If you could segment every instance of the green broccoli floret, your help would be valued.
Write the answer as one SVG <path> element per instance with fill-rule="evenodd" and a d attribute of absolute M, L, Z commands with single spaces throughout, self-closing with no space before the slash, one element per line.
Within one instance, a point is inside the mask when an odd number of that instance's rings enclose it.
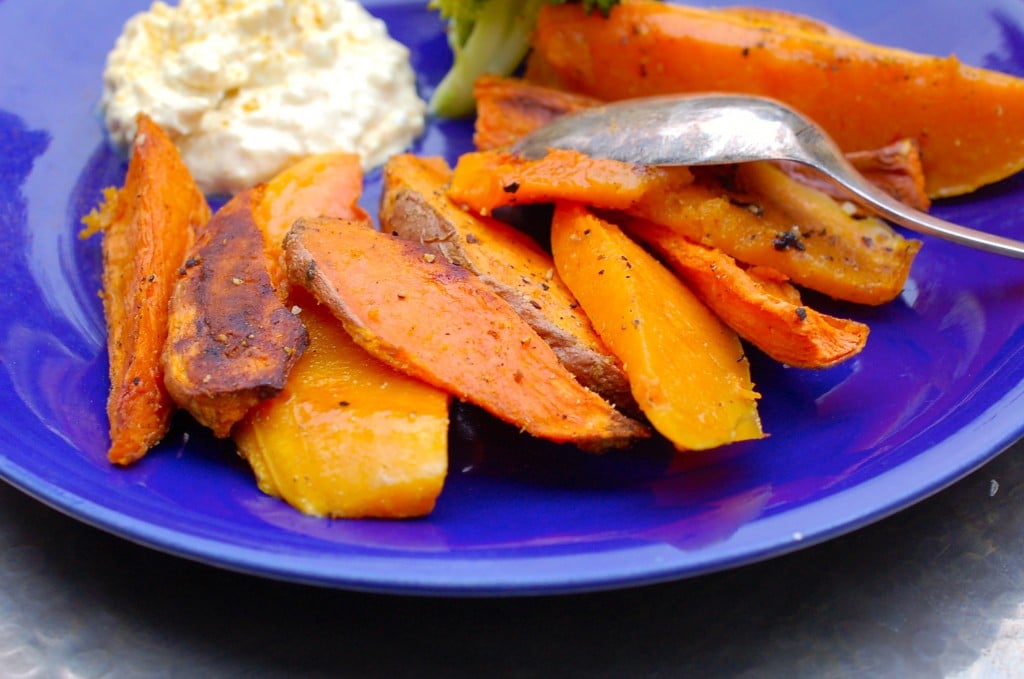
<path fill-rule="evenodd" d="M 485 73 L 504 75 L 511 74 L 521 62 L 529 49 L 529 42 L 540 8 L 545 4 L 563 4 L 574 0 L 431 0 L 428 7 L 439 11 L 441 18 L 448 22 L 448 40 L 453 52 L 453 65 L 434 92 L 429 103 L 431 112 L 441 117 L 454 118 L 471 114 L 475 107 L 472 90 L 475 79 Z M 597 10 L 605 15 L 621 0 L 582 0 L 587 12 Z"/>

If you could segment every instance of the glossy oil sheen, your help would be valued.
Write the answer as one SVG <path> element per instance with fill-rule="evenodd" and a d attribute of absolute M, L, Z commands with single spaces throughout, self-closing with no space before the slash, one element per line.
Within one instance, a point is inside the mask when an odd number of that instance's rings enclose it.
<path fill-rule="evenodd" d="M 901 299 L 881 309 L 867 309 L 814 300 L 822 310 L 868 322 L 873 330 L 865 352 L 847 365 L 820 372 L 791 371 L 752 353 L 753 376 L 762 394 L 762 416 L 771 438 L 705 454 L 676 456 L 658 443 L 598 458 L 522 438 L 470 409 L 455 410 L 450 479 L 431 518 L 415 522 L 331 521 L 308 518 L 260 492 L 229 443 L 216 442 L 183 415 L 164 443 L 130 469 L 113 469 L 105 462 L 107 369 L 101 303 L 99 241 L 77 239 L 80 218 L 97 202 L 101 187 L 121 183 L 126 165 L 107 148 L 95 111 L 105 54 L 128 16 L 149 2 L 0 1 L 0 242 L 4 259 L 0 279 L 0 477 L 60 510 L 125 538 L 192 559 L 265 576 L 338 587 L 393 592 L 445 594 L 518 594 L 602 589 L 690 576 L 774 556 L 842 534 L 906 507 L 956 480 L 993 457 L 1024 432 L 1024 264 L 928 238 Z M 960 58 L 968 63 L 1024 75 L 1024 6 L 1014 0 L 865 2 L 778 0 L 774 6 L 808 13 L 878 42 Z M 440 25 L 421 2 L 366 2 L 411 49 L 424 95 L 446 69 L 449 58 Z M 1013 178 L 968 197 L 937 204 L 936 215 L 968 226 L 1017 238 L 1024 238 L 1024 178 Z M 453 157 L 471 147 L 469 123 L 435 122 L 414 151 Z M 363 205 L 374 211 L 379 195 L 379 174 L 372 174 Z"/>

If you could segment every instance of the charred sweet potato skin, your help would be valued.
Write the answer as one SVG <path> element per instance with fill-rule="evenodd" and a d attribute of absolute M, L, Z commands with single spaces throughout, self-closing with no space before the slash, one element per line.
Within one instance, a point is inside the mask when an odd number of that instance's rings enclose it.
<path fill-rule="evenodd" d="M 826 31 L 791 20 L 771 21 L 770 15 L 722 11 L 640 0 L 628 0 L 613 9 L 608 19 L 584 13 L 579 5 L 543 6 L 533 38 L 533 57 L 538 63 L 526 76 L 557 82 L 569 90 L 607 100 L 696 91 L 733 91 L 780 98 L 822 125 L 846 152 L 877 148 L 901 138 L 915 138 L 921 145 L 929 196 L 936 197 L 962 194 L 1015 173 L 1024 166 L 1024 79 L 961 64 L 955 57 L 928 56 L 871 44 L 836 31 Z"/>
<path fill-rule="evenodd" d="M 107 407 L 111 441 L 107 457 L 116 464 L 128 464 L 139 459 L 166 434 L 175 405 L 164 384 L 160 357 L 167 334 L 167 306 L 180 265 L 195 238 L 195 231 L 210 218 L 210 209 L 167 135 L 147 116 L 141 115 L 124 186 L 96 218 L 103 231 L 103 305 L 107 325 L 110 389 Z"/>
<path fill-rule="evenodd" d="M 589 450 L 624 445 L 649 434 L 647 428 L 625 416 L 595 394 L 581 386 L 561 364 L 549 346 L 501 298 L 469 272 L 443 259 L 421 244 L 376 231 L 366 223 L 351 220 L 321 219 L 296 221 L 285 240 L 285 261 L 291 283 L 306 287 L 339 318 L 355 341 L 375 356 L 398 369 L 479 406 L 532 435 L 559 443 L 574 443 Z"/>
<path fill-rule="evenodd" d="M 165 383 L 174 400 L 219 437 L 225 437 L 253 405 L 281 391 L 289 371 L 308 344 L 308 336 L 300 320 L 280 300 L 269 276 L 262 234 L 254 220 L 253 209 L 262 198 L 262 184 L 236 195 L 215 214 L 200 234 L 186 262 L 181 266 L 170 306 L 167 342 L 163 357 Z"/>
<path fill-rule="evenodd" d="M 421 158 L 402 154 L 391 159 L 385 167 L 380 219 L 382 230 L 434 247 L 441 256 L 475 274 L 505 300 L 552 348 L 562 362 L 584 386 L 596 392 L 626 412 L 635 412 L 635 406 L 627 379 L 619 361 L 606 349 L 574 297 L 555 272 L 550 255 L 525 233 L 494 219 L 474 216 L 455 205 L 445 193 L 452 172 L 443 158 Z"/>

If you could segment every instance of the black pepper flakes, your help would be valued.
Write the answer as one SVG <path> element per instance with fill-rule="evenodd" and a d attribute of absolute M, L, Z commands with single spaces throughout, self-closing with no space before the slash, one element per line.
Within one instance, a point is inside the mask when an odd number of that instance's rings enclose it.
<path fill-rule="evenodd" d="M 807 319 L 807 309 L 801 306 L 800 307 L 796 307 L 795 312 L 798 318 L 802 322 Z"/>
<path fill-rule="evenodd" d="M 516 193 L 519 189 L 521 185 L 517 182 L 513 182 L 502 187 L 503 191 L 507 193 Z"/>
<path fill-rule="evenodd" d="M 786 251 L 792 249 L 800 251 L 804 251 L 805 247 L 801 239 L 800 231 L 795 227 L 789 231 L 777 233 L 772 242 L 774 248 L 778 251 Z"/>

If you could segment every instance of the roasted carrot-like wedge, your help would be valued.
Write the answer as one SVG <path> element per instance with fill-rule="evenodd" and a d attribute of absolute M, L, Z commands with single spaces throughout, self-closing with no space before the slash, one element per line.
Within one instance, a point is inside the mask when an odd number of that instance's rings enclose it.
<path fill-rule="evenodd" d="M 739 266 L 733 258 L 714 248 L 693 242 L 662 226 L 637 220 L 630 224 L 629 233 L 651 246 L 701 299 L 706 305 L 743 338 L 780 362 L 799 368 L 824 368 L 833 366 L 859 353 L 866 343 L 869 330 L 864 324 L 823 314 L 802 304 L 795 289 L 781 294 L 757 275 Z"/>
<path fill-rule="evenodd" d="M 110 389 L 107 407 L 111 441 L 108 456 L 113 463 L 128 464 L 140 458 L 166 434 L 175 405 L 164 385 L 160 357 L 167 334 L 167 306 L 179 268 L 195 237 L 195 231 L 210 218 L 210 210 L 173 144 L 159 126 L 147 116 L 141 114 L 123 189 L 108 191 L 105 205 L 85 218 L 88 232 L 103 230 L 103 304 L 107 323 Z"/>
<path fill-rule="evenodd" d="M 652 194 L 631 210 L 631 214 L 668 227 L 692 241 L 716 247 L 742 263 L 774 268 L 790 278 L 792 282 L 842 300 L 875 305 L 893 300 L 903 288 L 921 242 L 905 239 L 878 218 L 856 218 L 830 197 L 794 179 L 772 164 L 762 162 L 738 165 L 734 179 L 740 190 L 724 187 L 712 178 L 683 187 L 672 194 Z"/>
<path fill-rule="evenodd" d="M 307 287 L 319 301 L 330 308 L 361 347 L 400 370 L 473 403 L 530 434 L 560 443 L 571 442 L 591 450 L 621 445 L 649 433 L 644 426 L 624 416 L 594 393 L 581 386 L 559 361 L 553 351 L 507 303 L 471 273 L 439 256 L 428 246 L 377 231 L 365 220 L 314 219 L 297 221 L 285 239 L 285 259 L 291 283 Z"/>
<path fill-rule="evenodd" d="M 343 518 L 403 518 L 427 515 L 433 510 L 447 474 L 448 394 L 391 368 L 359 347 L 325 306 L 319 305 L 296 287 L 292 299 L 302 307 L 302 317 L 310 336 L 310 345 L 291 371 L 284 388 L 277 396 L 256 405 L 232 433 L 241 455 L 250 463 L 260 487 L 265 493 L 281 498 L 307 514 Z"/>
<path fill-rule="evenodd" d="M 635 408 L 626 377 L 619 362 L 603 344 L 572 294 L 557 275 L 550 255 L 525 233 L 495 219 L 474 216 L 455 205 L 445 193 L 452 172 L 443 158 L 423 158 L 405 154 L 393 157 L 385 166 L 383 176 L 384 187 L 379 218 L 383 230 L 433 247 L 448 260 L 477 275 L 506 301 L 552 348 L 562 362 L 582 384 L 627 412 Z"/>
<path fill-rule="evenodd" d="M 929 56 L 872 44 L 834 30 L 823 30 L 820 22 L 773 18 L 770 13 L 730 12 L 643 0 L 628 0 L 613 8 L 608 18 L 584 12 L 580 4 L 545 5 L 539 13 L 526 77 L 543 79 L 542 85 L 556 83 L 572 91 L 609 101 L 645 96 L 698 91 L 728 91 L 770 96 L 786 102 L 824 127 L 846 152 L 878 148 L 898 139 L 913 138 L 921 145 L 928 194 L 935 197 L 961 194 L 1006 177 L 1024 168 L 1024 79 L 962 64 L 954 57 Z"/>
<path fill-rule="evenodd" d="M 474 140 L 478 150 L 493 150 L 510 147 L 527 134 L 563 115 L 600 104 L 600 100 L 540 85 L 518 78 L 488 75 L 480 78 L 474 89 L 477 102 Z M 927 211 L 931 203 L 927 193 L 923 167 L 917 142 L 913 139 L 903 139 L 876 149 L 848 152 L 846 157 L 866 178 L 894 197 L 919 210 Z M 830 180 L 803 165 L 786 163 L 784 169 L 795 177 L 839 199 L 847 199 L 849 195 Z"/>
<path fill-rule="evenodd" d="M 557 268 L 592 320 L 598 332 L 625 365 L 637 403 L 654 427 L 680 450 L 701 450 L 763 436 L 756 406 L 758 397 L 751 382 L 749 365 L 738 336 L 710 311 L 681 281 L 616 226 L 593 215 L 581 204 L 557 203 L 551 227 L 552 250 Z"/>
<path fill-rule="evenodd" d="M 474 144 L 478 150 L 491 150 L 509 147 L 527 134 L 563 115 L 601 104 L 600 100 L 557 89 L 534 84 L 519 78 L 483 75 L 474 84 L 474 95 L 477 111 L 474 123 Z"/>
<path fill-rule="evenodd" d="M 266 257 L 272 284 L 283 300 L 287 295 L 287 279 L 281 260 L 283 239 L 293 222 L 300 217 L 330 216 L 335 217 L 356 217 L 364 214 L 357 204 L 362 191 L 363 174 L 360 157 L 356 154 L 338 152 L 312 155 L 286 168 L 268 181 L 254 212 L 254 219 L 263 234 Z"/>
<path fill-rule="evenodd" d="M 468 208 L 481 215 L 489 215 L 497 208 L 512 205 L 572 200 L 603 208 L 624 209 L 632 207 L 643 195 L 655 192 L 670 192 L 693 181 L 693 176 L 687 167 L 645 167 L 612 160 L 591 158 L 578 152 L 552 149 L 545 157 L 535 160 L 526 160 L 510 152 L 500 151 L 470 152 L 461 156 L 456 164 L 449 189 L 449 196 L 457 204 Z"/>
<path fill-rule="evenodd" d="M 196 243 L 180 271 L 170 305 L 167 341 L 163 356 L 164 382 L 175 401 L 219 437 L 225 437 L 253 405 L 278 393 L 284 386 L 288 372 L 307 346 L 308 337 L 300 321 L 278 296 L 271 279 L 261 230 L 254 220 L 254 210 L 263 196 L 264 184 L 241 192 L 220 208 L 199 233 Z"/>
<path fill-rule="evenodd" d="M 337 319 L 300 288 L 280 282 L 278 290 L 289 287 L 288 305 L 301 310 L 301 318 L 309 334 L 309 346 L 290 371 L 281 393 L 254 406 L 231 433 L 241 455 L 250 463 L 261 489 L 314 516 L 400 518 L 429 514 L 442 490 L 447 470 L 448 394 L 391 368 L 354 343 Z M 365 217 L 357 204 L 362 191 L 362 169 L 358 155 L 329 153 L 300 161 L 269 181 L 256 217 L 264 232 L 268 260 L 282 261 L 284 235 L 293 222 L 304 215 L 356 218 Z M 278 271 L 284 276 L 283 261 Z"/>

